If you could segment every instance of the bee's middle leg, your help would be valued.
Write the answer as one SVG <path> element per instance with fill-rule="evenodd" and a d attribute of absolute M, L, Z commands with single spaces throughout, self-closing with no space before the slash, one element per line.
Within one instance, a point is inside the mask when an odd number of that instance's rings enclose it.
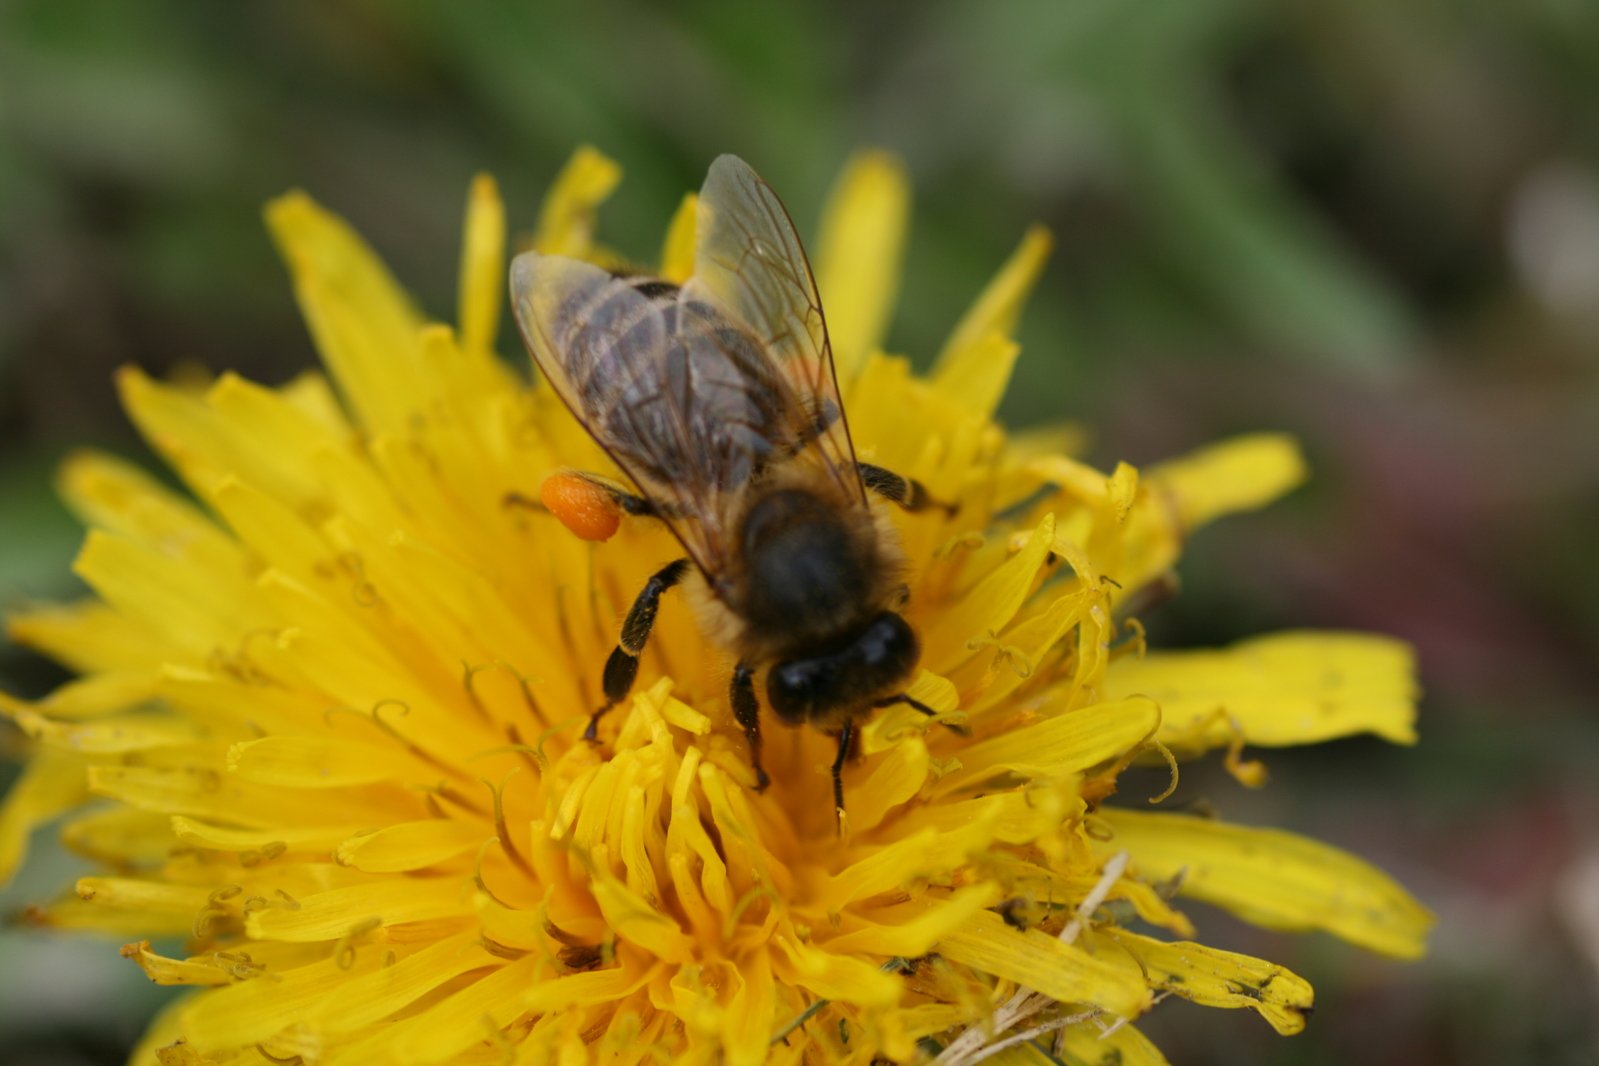
<path fill-rule="evenodd" d="M 734 669 L 730 689 L 730 703 L 736 720 L 741 727 L 748 742 L 752 764 L 756 778 L 756 792 L 762 792 L 769 784 L 769 778 L 761 763 L 761 739 L 759 725 L 759 706 L 753 683 L 754 671 L 748 664 L 741 662 Z"/>
<path fill-rule="evenodd" d="M 934 508 L 939 509 L 952 516 L 958 511 L 958 505 L 944 502 L 933 497 L 922 483 L 871 463 L 857 462 L 856 467 L 863 484 L 868 489 L 897 504 L 905 510 L 913 513 Z"/>
<path fill-rule="evenodd" d="M 597 728 L 600 718 L 627 696 L 636 678 L 640 657 L 654 624 L 662 594 L 680 582 L 688 572 L 690 561 L 684 557 L 669 564 L 650 577 L 635 600 L 623 624 L 618 645 L 614 648 L 605 664 L 602 681 L 605 704 L 592 715 L 583 735 L 584 739 L 593 742 L 597 736 Z"/>

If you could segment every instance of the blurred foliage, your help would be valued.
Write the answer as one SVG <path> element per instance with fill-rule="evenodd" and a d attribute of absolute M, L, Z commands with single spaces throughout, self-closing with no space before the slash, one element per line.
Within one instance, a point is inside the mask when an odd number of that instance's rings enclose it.
<path fill-rule="evenodd" d="M 919 198 L 893 346 L 924 359 L 1031 220 L 1051 225 L 1060 248 L 1025 320 L 1023 360 L 1005 413 L 1016 425 L 1070 417 L 1098 429 L 1094 459 L 1147 461 L 1242 428 L 1289 428 L 1305 437 L 1319 480 L 1288 504 L 1199 539 L 1184 569 L 1185 593 L 1150 621 L 1161 644 L 1218 643 L 1274 626 L 1307 624 L 1385 629 L 1418 644 L 1429 690 L 1420 749 L 1397 752 L 1359 741 L 1272 756 L 1273 787 L 1248 795 L 1206 766 L 1185 774 L 1182 796 L 1342 842 L 1392 869 L 1441 913 L 1433 958 L 1410 969 L 1366 959 L 1336 944 L 1271 936 L 1204 912 L 1209 939 L 1291 964 L 1316 980 L 1321 1008 L 1308 1035 L 1281 1043 L 1248 1018 L 1163 1005 L 1149 1024 L 1179 1063 L 1581 1063 L 1598 1056 L 1599 930 L 1579 922 L 1573 899 L 1599 896 L 1594 870 L 1599 624 L 1599 117 L 1599 6 L 1583 0 L 1272 4 L 1261 0 L 1022 0 L 754 5 L 731 0 L 602 0 L 588 4 L 145 0 L 0 0 L 0 602 L 72 592 L 67 567 L 78 533 L 50 493 L 54 461 L 81 442 L 143 454 L 116 408 L 109 373 L 129 361 L 162 373 L 196 363 L 281 382 L 315 358 L 257 216 L 262 200 L 296 184 L 351 218 L 435 313 L 451 310 L 460 204 L 474 170 L 498 174 L 516 226 L 531 225 L 540 192 L 574 145 L 590 141 L 625 164 L 628 179 L 603 217 L 606 239 L 641 258 L 654 254 L 668 213 L 717 152 L 738 151 L 775 183 L 808 231 L 840 162 L 858 145 L 885 145 L 907 160 Z M 74 948 L 0 933 L 0 1034 L 7 1062 L 112 1062 L 150 1008 L 150 991 L 110 949 Z M 0 687 L 35 695 L 59 679 L 44 663 L 0 652 Z M 65 878 L 71 860 L 44 847 L 39 871 L 0 898 L 12 906 Z"/>

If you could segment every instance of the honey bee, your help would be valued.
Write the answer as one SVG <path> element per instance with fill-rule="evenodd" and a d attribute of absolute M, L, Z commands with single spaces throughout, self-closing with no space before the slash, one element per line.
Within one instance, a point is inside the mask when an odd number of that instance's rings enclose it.
<path fill-rule="evenodd" d="M 954 508 L 933 499 L 919 482 L 855 459 L 816 283 L 791 219 L 774 191 L 743 160 L 724 154 L 712 164 L 699 196 L 693 274 L 681 285 L 651 277 L 614 274 L 587 262 L 528 251 L 514 259 L 510 281 L 512 304 L 527 348 L 559 397 L 639 491 L 588 473 L 557 475 L 544 485 L 544 504 L 579 534 L 603 540 L 621 512 L 663 520 L 687 553 L 654 573 L 636 598 L 602 672 L 604 703 L 590 718 L 584 737 L 593 742 L 600 718 L 629 694 L 664 592 L 685 583 L 704 631 L 736 656 L 728 699 L 747 741 L 758 791 L 766 787 L 755 676 L 764 669 L 766 701 L 784 723 L 811 725 L 837 737 L 832 796 L 842 822 L 842 773 L 860 719 L 885 706 L 901 704 L 935 714 L 903 691 L 919 659 L 918 638 L 899 612 L 907 596 L 904 561 L 891 522 L 868 506 L 869 491 L 912 511 Z"/>

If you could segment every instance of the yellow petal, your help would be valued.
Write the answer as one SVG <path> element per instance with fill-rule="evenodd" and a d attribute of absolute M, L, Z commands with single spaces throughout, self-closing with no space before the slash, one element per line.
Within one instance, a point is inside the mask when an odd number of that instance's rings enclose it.
<path fill-rule="evenodd" d="M 63 499 L 85 524 L 134 539 L 166 555 L 184 559 L 197 568 L 237 571 L 244 563 L 238 546 L 194 505 L 127 461 L 90 450 L 72 454 L 61 468 L 57 484 Z"/>
<path fill-rule="evenodd" d="M 677 965 L 690 965 L 694 959 L 696 945 L 670 916 L 613 878 L 599 878 L 589 886 L 606 922 L 618 939 L 636 945 L 654 957 Z"/>
<path fill-rule="evenodd" d="M 776 993 L 767 952 L 758 952 L 740 968 L 736 978 L 738 985 L 728 1004 L 723 1023 L 723 1041 L 730 1066 L 758 1066 L 767 1061 L 773 1015 L 776 1004 Z"/>
<path fill-rule="evenodd" d="M 175 716 L 156 714 L 131 714 L 99 718 L 90 722 L 70 723 L 57 722 L 30 710 L 21 709 L 11 715 L 25 734 L 51 747 L 88 754 L 118 754 L 179 745 L 193 741 L 199 735 L 193 725 Z M 9 713 L 4 700 L 0 700 L 0 711 Z"/>
<path fill-rule="evenodd" d="M 308 410 L 304 397 L 315 395 L 316 390 L 293 386 L 281 392 L 245 382 L 234 374 L 224 374 L 204 395 L 151 380 L 135 368 L 124 368 L 116 378 L 124 406 L 146 440 L 173 466 L 196 494 L 207 501 L 220 479 L 234 475 L 298 508 L 322 500 L 322 478 L 308 459 L 322 450 L 336 451 L 349 445 L 344 433 L 327 425 L 332 416 L 319 416 Z M 274 441 L 278 446 L 262 447 L 259 441 Z"/>
<path fill-rule="evenodd" d="M 670 222 L 662 251 L 660 277 L 681 286 L 693 273 L 696 244 L 696 230 L 698 207 L 698 195 L 690 192 L 684 198 Z"/>
<path fill-rule="evenodd" d="M 997 883 L 981 883 L 960 889 L 947 896 L 927 895 L 912 902 L 861 912 L 849 911 L 851 924 L 859 926 L 828 940 L 825 945 L 828 950 L 838 954 L 875 955 L 906 958 L 922 957 L 938 942 L 967 924 L 975 914 L 999 901 L 1001 893 Z"/>
<path fill-rule="evenodd" d="M 1163 716 L 1159 740 L 1178 750 L 1201 750 L 1229 745 L 1239 730 L 1248 743 L 1272 747 L 1309 743 L 1369 731 L 1396 743 L 1413 744 L 1416 690 L 1413 656 L 1407 645 L 1392 639 L 1357 633 L 1282 633 L 1246 641 L 1225 650 L 1151 653 L 1141 659 L 1125 658 L 1110 666 L 1102 689 L 1109 698 L 1144 695 L 1160 703 Z"/>
<path fill-rule="evenodd" d="M 947 611 L 929 626 L 923 636 L 924 660 L 928 668 L 945 673 L 956 663 L 969 656 L 976 647 L 973 640 L 995 635 L 1014 617 L 1032 591 L 1055 538 L 1054 515 L 1046 515 L 1030 535 L 1020 551 L 983 577 L 981 581 L 961 598 L 958 608 Z"/>
<path fill-rule="evenodd" d="M 147 702 L 155 696 L 159 681 L 149 670 L 139 671 L 96 673 L 66 682 L 43 699 L 30 704 L 0 692 L 0 714 L 14 716 L 27 712 L 36 712 L 52 719 L 71 721 L 91 720 Z"/>
<path fill-rule="evenodd" d="M 345 840 L 336 849 L 336 859 L 341 863 L 370 873 L 392 873 L 419 869 L 440 863 L 475 849 L 489 836 L 481 824 L 442 819 L 432 819 L 418 822 L 403 822 Z"/>
<path fill-rule="evenodd" d="M 335 503 L 345 505 L 355 489 L 339 476 L 349 474 L 352 464 L 330 469 L 337 459 L 356 454 L 352 431 L 308 410 L 292 388 L 280 391 L 254 384 L 232 373 L 223 374 L 205 397 L 205 404 L 227 433 L 221 444 L 228 452 L 222 475 L 232 475 L 308 515 L 327 513 Z M 364 464 L 353 467 L 365 480 L 364 489 L 378 481 Z M 421 401 L 413 397 L 405 402 L 407 416 Z M 261 448 L 258 441 L 278 442 L 280 447 Z"/>
<path fill-rule="evenodd" d="M 212 886 L 193 886 L 132 878 L 86 877 L 77 880 L 76 891 L 80 899 L 97 905 L 119 909 L 194 916 L 206 906 L 213 891 Z"/>
<path fill-rule="evenodd" d="M 153 983 L 160 985 L 186 985 L 201 986 L 231 984 L 234 978 L 225 965 L 214 957 L 200 956 L 182 960 L 161 956 L 151 950 L 149 940 L 124 946 L 122 953 L 123 957 L 132 959 Z"/>
<path fill-rule="evenodd" d="M 866 1007 L 885 1007 L 898 1001 L 902 988 L 900 981 L 876 966 L 854 957 L 842 956 L 779 935 L 774 938 L 776 971 L 780 981 L 805 988 L 825 999 L 846 1001 Z"/>
<path fill-rule="evenodd" d="M 1021 351 L 1020 344 L 998 331 L 976 339 L 964 347 L 960 358 L 951 360 L 936 377 L 937 385 L 948 395 L 958 397 L 968 410 L 985 418 L 991 417 L 997 409 L 1011 378 L 1013 369 Z"/>
<path fill-rule="evenodd" d="M 649 974 L 624 968 L 613 968 L 566 976 L 534 983 L 522 993 L 519 1003 L 523 1009 L 538 1011 L 553 1011 L 572 1006 L 585 1006 L 604 1003 L 625 997 L 640 986 Z"/>
<path fill-rule="evenodd" d="M 1158 708 L 1150 699 L 1134 699 L 1098 704 L 1054 715 L 1032 725 L 1003 731 L 960 750 L 960 767 L 937 782 L 940 792 L 969 787 L 1002 772 L 1013 772 L 1034 778 L 1070 776 L 1122 755 L 1153 734 L 1160 720 Z"/>
<path fill-rule="evenodd" d="M 19 645 L 31 648 L 80 673 L 119 671 L 142 674 L 149 672 L 152 663 L 159 663 L 168 648 L 155 632 L 130 620 L 98 600 L 86 600 L 71 604 L 42 606 L 16 612 L 6 619 L 6 637 Z"/>
<path fill-rule="evenodd" d="M 926 780 L 931 763 L 926 743 L 916 737 L 904 737 L 893 745 L 883 759 L 875 763 L 866 781 L 852 787 L 849 796 L 849 821 L 852 831 L 859 833 L 878 825 L 890 811 L 916 796 Z"/>
<path fill-rule="evenodd" d="M 276 785 L 292 788 L 338 788 L 399 778 L 419 772 L 419 763 L 393 750 L 330 737 L 277 735 L 232 745 L 227 752 L 227 768 L 241 779 L 259 784 Z"/>
<path fill-rule="evenodd" d="M 1257 509 L 1298 486 L 1306 478 L 1306 464 L 1295 440 L 1284 434 L 1261 433 L 1239 437 L 1189 453 L 1182 458 L 1155 466 L 1146 472 L 1147 481 L 1157 486 L 1174 507 L 1183 530 L 1192 530 L 1224 514 Z"/>
<path fill-rule="evenodd" d="M 390 1024 L 345 1047 L 326 1061 L 335 1066 L 358 1066 L 388 1056 L 396 1046 L 405 1048 L 404 1061 L 421 1064 L 451 1061 L 477 1044 L 490 1043 L 493 1056 L 486 1061 L 499 1061 L 498 1049 L 492 1047 L 492 1035 L 523 1012 L 544 1011 L 624 997 L 643 980 L 641 975 L 615 968 L 541 981 L 537 969 L 545 963 L 532 955 L 487 973 L 418 1014 Z"/>
<path fill-rule="evenodd" d="M 1313 990 L 1307 981 L 1281 966 L 1238 953 L 1223 951 L 1192 942 L 1163 942 L 1112 927 L 1085 934 L 1085 944 L 1095 946 L 1099 953 L 1131 972 L 1143 975 L 1153 989 L 1166 990 L 1204 1006 L 1254 1009 L 1283 1035 L 1301 1032 L 1313 1003 Z"/>
<path fill-rule="evenodd" d="M 1004 1048 L 982 1060 L 992 1066 L 1050 1066 L 1056 1061 L 1037 1044 L 1030 1040 Z M 1069 1066 L 1076 1066 L 1071 1060 L 1065 1060 Z"/>
<path fill-rule="evenodd" d="M 881 151 L 860 152 L 847 163 L 824 208 L 814 270 L 826 315 L 838 377 L 848 382 L 868 354 L 882 344 L 897 299 L 911 192 L 903 167 L 893 156 Z"/>
<path fill-rule="evenodd" d="M 953 869 L 963 863 L 969 854 L 991 841 L 992 812 L 988 815 L 942 833 L 925 828 L 891 843 L 869 849 L 863 858 L 829 878 L 825 891 L 819 897 L 819 902 L 830 910 L 838 910 L 853 902 L 900 889 L 915 880 Z"/>
<path fill-rule="evenodd" d="M 308 1013 L 331 1032 L 351 1032 L 379 1022 L 402 1009 L 424 995 L 470 971 L 494 965 L 499 961 L 471 937 L 458 936 L 441 940 L 394 963 L 345 982 L 315 1003 Z"/>
<path fill-rule="evenodd" d="M 1094 466 L 1065 454 L 1047 454 L 1035 457 L 1026 464 L 1027 471 L 1039 480 L 1058 487 L 1074 498 L 1092 507 L 1102 507 L 1108 498 L 1110 483 L 1105 474 Z"/>
<path fill-rule="evenodd" d="M 411 302 L 375 254 L 348 224 L 299 191 L 272 200 L 266 211 L 267 223 L 293 278 L 298 301 L 321 356 L 362 422 L 372 431 L 403 426 L 422 396 L 417 370 L 417 333 L 423 322 Z"/>
<path fill-rule="evenodd" d="M 1138 875 L 1150 881 L 1180 877 L 1179 894 L 1216 904 L 1259 926 L 1288 930 L 1322 929 L 1373 951 L 1411 959 L 1422 955 L 1433 919 L 1430 913 L 1388 876 L 1362 860 L 1335 848 L 1282 831 L 1238 826 L 1191 816 L 1103 809 L 1099 813 L 1115 834 L 1102 848 L 1128 850 Z"/>
<path fill-rule="evenodd" d="M 533 249 L 546 254 L 580 258 L 587 256 L 591 250 L 597 208 L 612 192 L 621 178 L 621 167 L 589 145 L 578 148 L 557 176 L 545 198 L 532 244 Z"/>
<path fill-rule="evenodd" d="M 992 911 L 981 911 L 962 929 L 940 939 L 937 949 L 944 957 L 1023 986 L 1062 1002 L 1095 1004 L 1118 1016 L 1132 1017 L 1147 1009 L 1149 992 L 1136 968 L 1130 970 L 1037 930 L 1017 931 Z"/>
<path fill-rule="evenodd" d="M 463 234 L 458 301 L 460 345 L 468 351 L 489 351 L 493 349 L 498 330 L 500 313 L 506 291 L 505 278 L 506 219 L 504 205 L 494 179 L 488 173 L 474 176 L 469 194 Z"/>
<path fill-rule="evenodd" d="M 303 828 L 316 826 L 383 823 L 398 817 L 424 817 L 424 803 L 398 790 L 344 789 L 336 793 L 278 789 L 242 781 L 205 766 L 144 766 L 94 765 L 86 770 L 90 791 L 140 809 L 256 828 L 276 827 Z M 221 762 L 220 750 L 206 759 Z"/>
<path fill-rule="evenodd" d="M 171 828 L 170 819 L 160 814 L 119 807 L 108 807 L 77 815 L 61 827 L 61 838 L 64 845 L 78 853 L 120 868 L 154 865 L 167 858 L 177 842 Z"/>
<path fill-rule="evenodd" d="M 453 879 L 391 878 L 309 895 L 292 908 L 279 908 L 252 913 L 246 920 L 246 931 L 251 937 L 301 942 L 339 939 L 354 930 L 371 924 L 375 919 L 381 926 L 421 921 L 462 913 L 470 909 L 470 885 Z"/>
<path fill-rule="evenodd" d="M 354 981 L 382 966 L 381 951 L 355 951 L 353 958 L 324 960 L 265 978 L 201 994 L 188 1001 L 181 1012 L 183 1036 L 192 1047 L 202 1052 L 254 1045 L 303 1020 L 307 1012 Z"/>
<path fill-rule="evenodd" d="M 157 1013 L 155 1019 L 142 1035 L 129 1057 L 127 1066 L 190 1066 L 174 1057 L 176 1050 L 186 1046 L 177 1042 L 182 1038 L 180 1010 L 189 1002 L 188 997 L 180 997 L 171 1001 Z"/>
<path fill-rule="evenodd" d="M 1018 248 L 959 321 L 938 357 L 932 375 L 933 382 L 951 395 L 959 396 L 958 383 L 984 379 L 985 374 L 981 361 L 992 356 L 993 337 L 1011 339 L 1022 308 L 1045 264 L 1054 241 L 1047 229 L 1036 225 L 1027 232 Z M 974 398 L 982 402 L 990 402 L 990 390 Z M 986 416 L 992 411 L 974 405 L 973 409 Z"/>
<path fill-rule="evenodd" d="M 22 919 L 29 926 L 55 930 L 107 934 L 123 938 L 131 936 L 150 937 L 192 935 L 195 923 L 195 914 L 174 909 L 141 909 L 104 906 L 97 902 L 68 897 L 37 906 L 30 906 L 23 912 Z"/>
<path fill-rule="evenodd" d="M 201 571 L 131 540 L 91 530 L 74 564 L 74 571 L 114 607 L 166 638 L 174 649 L 183 649 L 201 661 L 218 645 L 228 646 L 241 634 L 252 629 L 268 627 L 274 619 L 239 573 Z"/>
<path fill-rule="evenodd" d="M 25 858 L 30 834 L 36 826 L 84 802 L 88 795 L 82 760 L 69 754 L 47 750 L 36 753 L 29 761 L 0 804 L 0 885 L 6 884 Z"/>
<path fill-rule="evenodd" d="M 287 849 L 329 852 L 356 831 L 354 827 L 333 825 L 304 828 L 276 825 L 263 829 L 240 829 L 213 825 L 190 817 L 174 816 L 170 818 L 172 832 L 178 839 L 197 847 L 224 852 L 251 852 L 263 849 L 276 850 Z"/>
<path fill-rule="evenodd" d="M 1168 1061 L 1144 1035 L 1131 1025 L 1117 1027 L 1113 1032 L 1106 1032 L 1093 1024 L 1069 1026 L 1061 1031 L 1062 1060 L 1071 1066 L 1168 1066 Z"/>
<path fill-rule="evenodd" d="M 1063 821 L 1067 811 L 1055 789 L 1019 789 L 958 801 L 946 799 L 937 803 L 909 808 L 904 816 L 904 831 L 927 828 L 946 833 L 980 820 L 988 824 L 994 840 L 1015 844 L 1027 844 Z M 1074 778 L 1065 778 L 1060 784 L 1060 790 L 1073 789 L 1073 814 L 1083 805 L 1076 796 Z"/>

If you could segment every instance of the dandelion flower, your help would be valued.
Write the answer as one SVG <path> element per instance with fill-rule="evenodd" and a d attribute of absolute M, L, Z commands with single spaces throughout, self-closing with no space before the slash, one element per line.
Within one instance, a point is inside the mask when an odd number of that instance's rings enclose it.
<path fill-rule="evenodd" d="M 1364 731 L 1411 743 L 1414 690 L 1409 652 L 1389 639 L 1341 633 L 1289 632 L 1214 651 L 1146 652 L 1133 612 L 1170 574 L 1186 537 L 1217 516 L 1266 504 L 1303 477 L 1293 442 L 1273 434 L 1238 438 L 1146 470 L 1099 471 L 1068 455 L 1057 432 L 1009 436 L 993 419 L 1017 352 L 1013 328 L 1051 244 L 1034 230 L 967 311 L 925 377 L 879 347 L 895 291 L 909 196 L 901 170 L 880 154 L 853 161 L 836 187 L 814 252 L 852 432 L 861 457 L 911 475 L 960 511 L 891 514 L 911 566 L 908 616 L 925 649 L 911 692 L 969 735 L 895 707 L 864 724 L 841 836 L 829 794 L 830 737 L 768 724 L 763 794 L 725 700 L 729 667 L 680 601 L 665 601 L 633 697 L 607 717 L 602 746 L 580 740 L 621 613 L 675 545 L 655 524 L 629 520 L 603 545 L 578 540 L 546 514 L 504 505 L 562 468 L 607 469 L 604 457 L 545 385 L 531 384 L 496 356 L 506 265 L 505 212 L 491 180 L 476 180 L 467 207 L 457 326 L 428 321 L 349 227 L 299 192 L 273 202 L 266 214 L 327 371 L 269 389 L 227 374 L 201 388 L 123 371 L 118 382 L 131 418 L 192 492 L 192 499 L 103 453 L 72 456 L 61 474 L 62 493 L 91 529 L 75 565 L 93 597 L 14 614 L 8 635 L 79 675 L 40 701 L 0 700 L 35 750 L 0 811 L 0 878 L 14 872 L 31 828 L 64 814 L 63 841 L 103 868 L 26 915 L 36 925 L 114 935 L 153 982 L 193 988 L 155 1022 L 134 1057 L 137 1063 L 778 1062 L 1048 1061 L 1162 1063 L 1131 1023 L 1166 995 L 1254 1011 L 1283 1034 L 1302 1029 L 1312 989 L 1283 966 L 1199 943 L 1180 902 L 1199 899 L 1276 930 L 1322 930 L 1393 957 L 1419 955 L 1431 919 L 1400 887 L 1357 857 L 1286 833 L 1107 801 L 1127 765 L 1222 750 L 1241 779 L 1260 775 L 1239 749 L 1312 742 Z M 595 243 L 595 210 L 620 178 L 615 163 L 584 149 L 554 183 L 529 246 L 610 264 L 619 257 Z M 686 275 L 695 229 L 692 197 L 669 226 L 659 273 Z"/>

